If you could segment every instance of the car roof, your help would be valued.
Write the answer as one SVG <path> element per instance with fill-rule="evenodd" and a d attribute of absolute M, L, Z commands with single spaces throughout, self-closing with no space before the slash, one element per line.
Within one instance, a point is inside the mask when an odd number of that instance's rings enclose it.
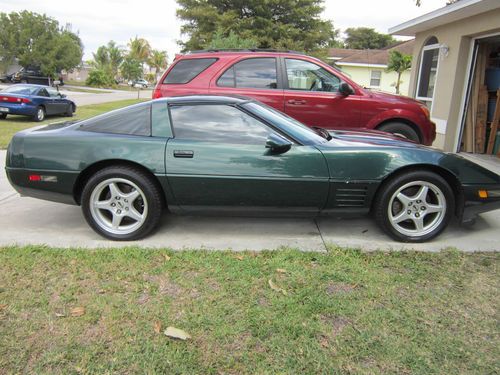
<path fill-rule="evenodd" d="M 234 96 L 208 95 L 187 95 L 189 96 L 184 96 L 170 97 L 157 100 L 164 100 L 171 104 L 182 104 L 199 103 L 222 104 L 241 104 L 249 101 L 253 101 L 253 99 L 247 97 L 234 95 Z"/>

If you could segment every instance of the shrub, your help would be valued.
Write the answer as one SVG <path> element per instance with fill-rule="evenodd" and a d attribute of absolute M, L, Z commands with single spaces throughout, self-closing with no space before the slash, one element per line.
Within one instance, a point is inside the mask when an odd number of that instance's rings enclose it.
<path fill-rule="evenodd" d="M 88 78 L 86 80 L 86 85 L 94 87 L 111 87 L 115 85 L 115 83 L 113 77 L 107 72 L 101 69 L 95 69 L 91 71 L 90 70 Z"/>

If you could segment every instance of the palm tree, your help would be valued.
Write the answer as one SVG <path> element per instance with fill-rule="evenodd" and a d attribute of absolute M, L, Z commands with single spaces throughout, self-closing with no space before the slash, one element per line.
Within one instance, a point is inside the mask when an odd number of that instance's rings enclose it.
<path fill-rule="evenodd" d="M 111 40 L 112 41 L 108 42 L 107 48 L 110 68 L 114 78 L 118 75 L 118 71 L 119 67 L 123 61 L 124 57 L 123 53 L 123 49 L 118 46 L 117 46 L 115 42 Z"/>
<path fill-rule="evenodd" d="M 134 59 L 141 62 L 141 66 L 148 61 L 151 54 L 151 47 L 148 41 L 143 38 L 139 38 L 136 36 L 135 38 L 130 40 L 128 44 L 129 50 L 129 56 Z"/>
<path fill-rule="evenodd" d="M 393 71 L 398 74 L 397 81 L 395 86 L 396 90 L 396 94 L 400 94 L 401 75 L 406 71 L 410 70 L 412 61 L 412 56 L 404 54 L 396 50 L 392 50 L 390 53 L 388 65 L 387 70 L 389 72 Z"/>
<path fill-rule="evenodd" d="M 168 64 L 168 60 L 167 53 L 166 51 L 154 50 L 154 48 L 151 52 L 150 57 L 148 61 L 148 65 L 153 68 L 155 68 L 155 71 L 156 83 L 158 80 L 162 70 L 166 68 Z"/>

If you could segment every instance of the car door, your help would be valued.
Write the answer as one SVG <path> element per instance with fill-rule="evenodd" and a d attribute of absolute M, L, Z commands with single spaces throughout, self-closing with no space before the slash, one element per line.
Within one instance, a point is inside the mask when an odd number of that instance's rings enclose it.
<path fill-rule="evenodd" d="M 318 64 L 302 59 L 285 57 L 284 62 L 285 75 L 286 79 L 284 94 L 285 113 L 305 124 L 311 126 L 318 126 L 329 129 L 360 127 L 360 97 L 354 93 L 350 95 L 344 95 L 339 92 L 339 88 L 342 81 L 338 76 Z"/>
<path fill-rule="evenodd" d="M 51 113 L 52 114 L 58 114 L 67 112 L 68 107 L 68 103 L 65 99 L 61 97 L 59 91 L 53 88 L 47 88 L 50 98 L 50 104 L 52 108 Z"/>
<path fill-rule="evenodd" d="M 211 94 L 228 95 L 241 95 L 251 97 L 277 109 L 281 111 L 284 111 L 283 92 L 281 78 L 278 72 L 278 60 L 276 57 L 262 56 L 261 57 L 239 58 L 236 62 L 232 61 L 230 66 L 225 68 L 221 73 L 215 75 L 211 82 L 209 91 Z"/>
<path fill-rule="evenodd" d="M 170 107 L 171 119 L 175 137 L 168 140 L 166 150 L 166 174 L 177 204 L 186 210 L 220 211 L 269 212 L 291 211 L 316 214 L 325 204 L 328 194 L 328 169 L 323 155 L 314 147 L 295 144 L 285 153 L 273 153 L 265 147 L 267 138 L 272 134 L 283 137 L 265 124 L 238 107 L 220 104 L 176 105 Z"/>

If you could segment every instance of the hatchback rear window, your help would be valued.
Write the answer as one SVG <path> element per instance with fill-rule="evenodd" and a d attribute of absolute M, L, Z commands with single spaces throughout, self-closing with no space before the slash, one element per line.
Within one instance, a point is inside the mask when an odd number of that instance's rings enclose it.
<path fill-rule="evenodd" d="M 162 83 L 169 84 L 184 84 L 189 82 L 210 66 L 218 59 L 215 58 L 202 58 L 198 59 L 185 59 L 178 61 L 170 71 Z"/>

